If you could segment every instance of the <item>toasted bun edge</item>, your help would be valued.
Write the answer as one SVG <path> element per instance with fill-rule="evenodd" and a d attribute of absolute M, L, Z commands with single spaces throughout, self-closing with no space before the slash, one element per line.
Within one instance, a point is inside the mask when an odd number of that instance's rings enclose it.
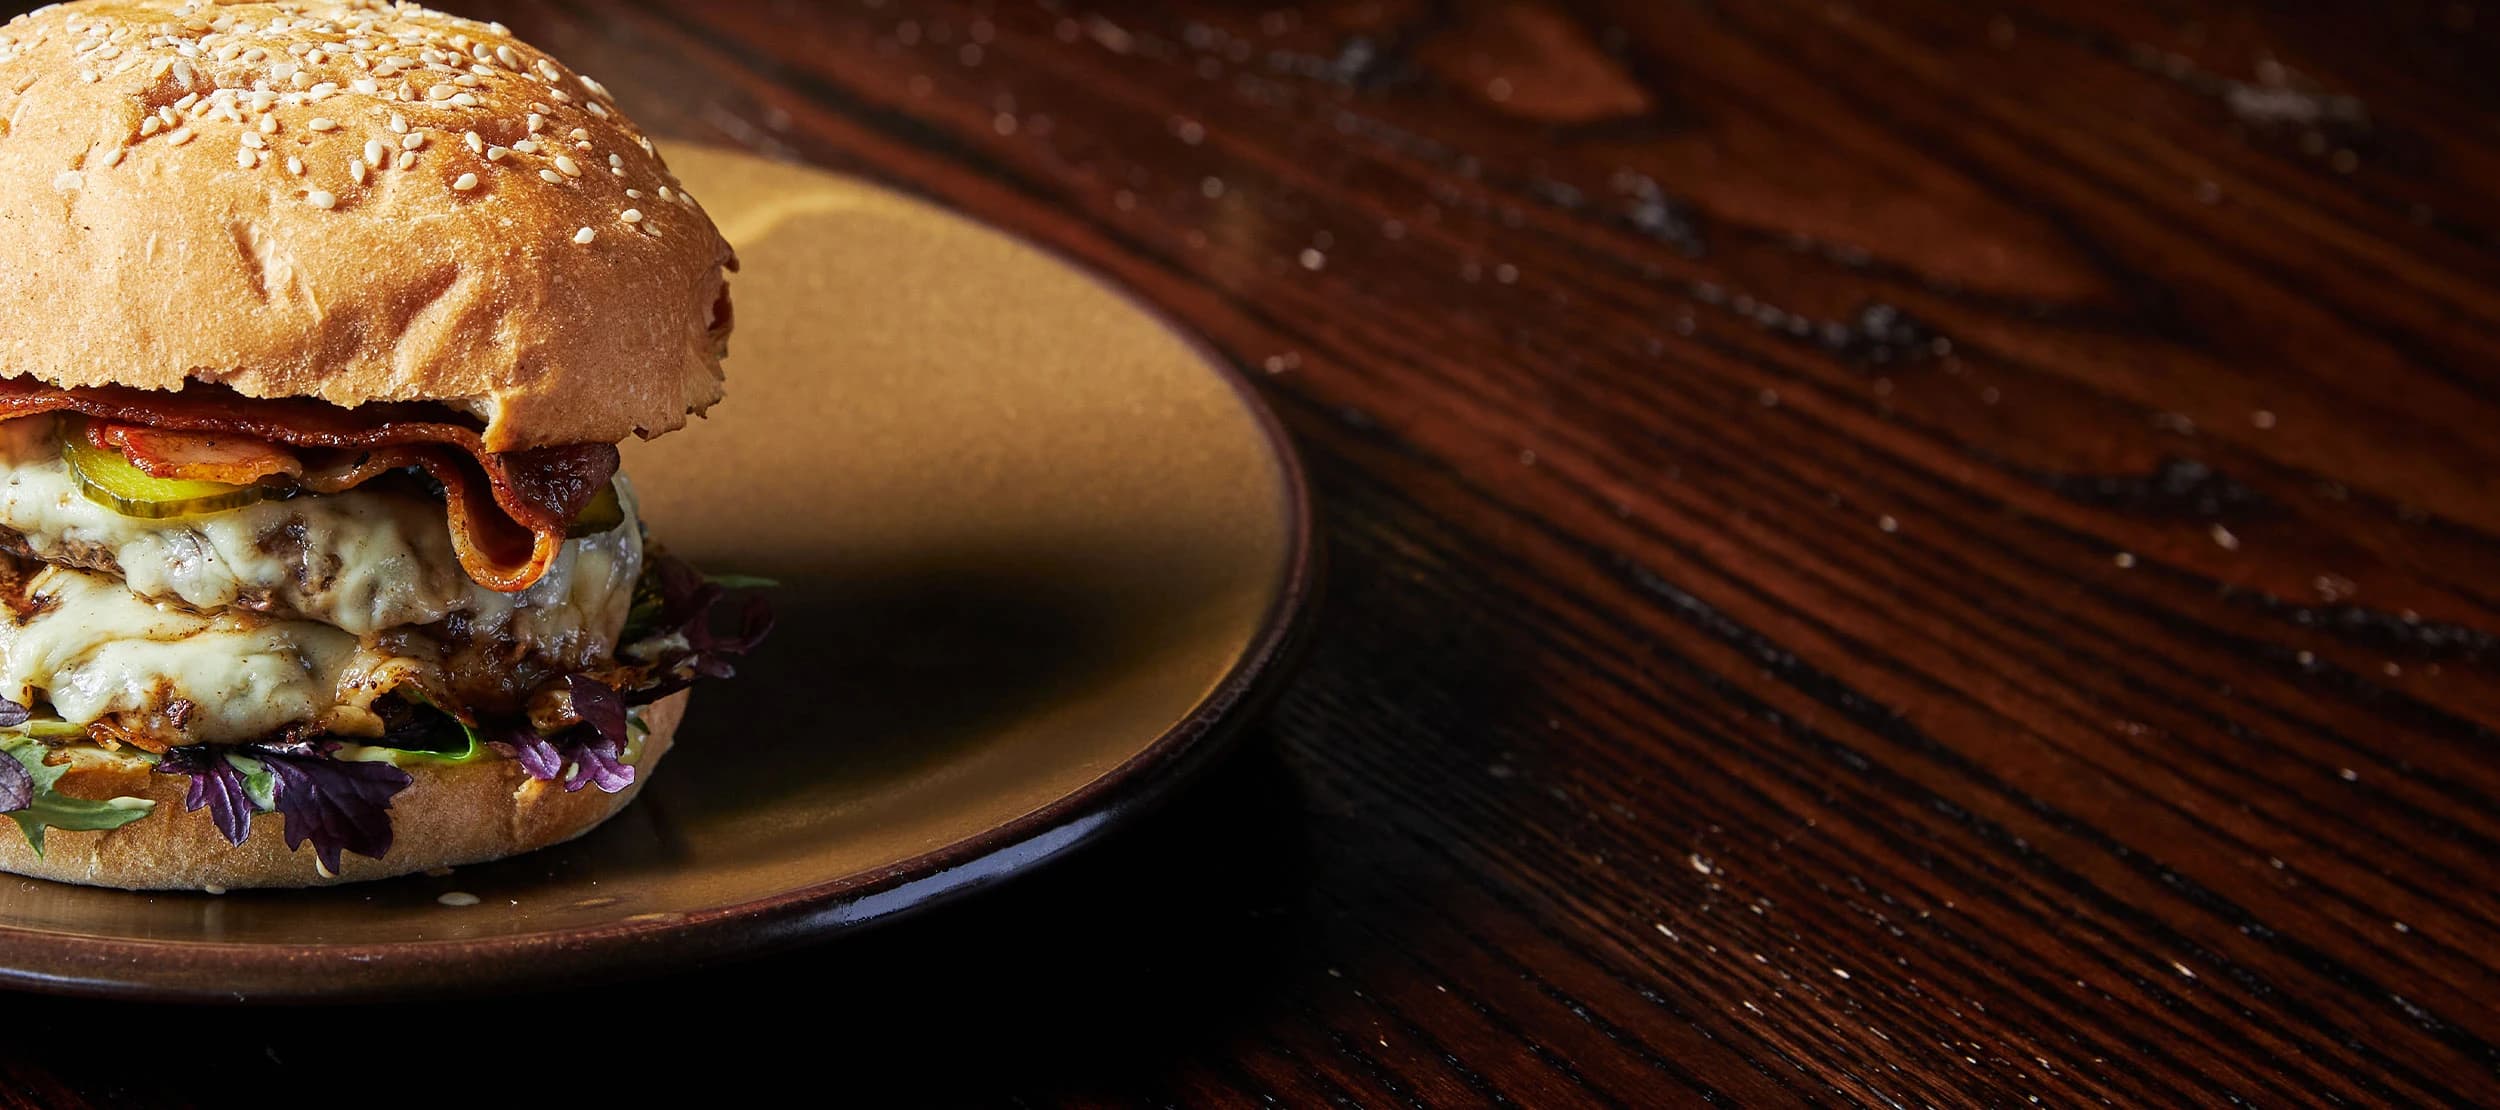
<path fill-rule="evenodd" d="M 501 859 L 571 840 L 596 827 L 632 802 L 672 743 L 690 692 L 682 691 L 648 706 L 634 784 L 613 795 L 588 787 L 567 793 L 560 783 L 531 780 L 514 760 L 492 757 L 468 764 L 407 764 L 414 783 L 392 800 L 393 844 L 381 860 L 346 854 L 338 875 L 322 875 L 310 846 L 291 852 L 284 843 L 282 815 L 257 815 L 243 844 L 228 844 L 205 811 L 184 811 L 187 777 L 157 774 L 125 764 L 85 764 L 62 776 L 61 789 L 80 797 L 138 796 L 157 803 L 149 815 L 117 829 L 94 831 L 47 830 L 45 852 L 39 855 L 14 828 L 0 826 L 0 871 L 70 883 L 137 890 L 309 887 L 370 880 Z"/>

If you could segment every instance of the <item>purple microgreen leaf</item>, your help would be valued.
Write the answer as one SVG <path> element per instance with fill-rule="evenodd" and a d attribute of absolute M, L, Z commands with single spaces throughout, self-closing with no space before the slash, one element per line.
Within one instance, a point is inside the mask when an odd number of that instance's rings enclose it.
<path fill-rule="evenodd" d="M 528 775 L 537 780 L 554 780 L 562 774 L 565 760 L 548 739 L 534 731 L 525 720 L 495 733 L 496 739 L 489 741 L 490 747 L 517 761 Z"/>
<path fill-rule="evenodd" d="M 29 771 L 13 753 L 0 753 L 0 813 L 24 810 L 34 803 L 35 784 Z"/>
<path fill-rule="evenodd" d="M 721 587 L 708 582 L 689 564 L 665 554 L 654 554 L 651 565 L 658 583 L 666 621 L 673 626 L 683 626 L 701 617 L 722 593 Z"/>
<path fill-rule="evenodd" d="M 515 759 L 529 776 L 540 781 L 562 781 L 567 792 L 577 791 L 586 785 L 594 785 L 606 793 L 617 793 L 635 781 L 635 768 L 623 760 L 624 741 L 611 739 L 589 724 L 577 725 L 549 737 L 535 733 L 525 722 L 504 731 L 490 746 Z M 622 698 L 615 709 L 620 738 L 624 730 Z"/>
<path fill-rule="evenodd" d="M 775 617 L 769 601 L 759 593 L 744 597 L 739 618 L 739 632 L 736 638 L 718 643 L 715 650 L 727 651 L 742 655 L 752 651 L 770 634 L 775 625 Z"/>
<path fill-rule="evenodd" d="M 629 706 L 647 705 L 694 685 L 698 676 L 688 675 L 664 679 L 628 692 L 623 697 Z"/>
<path fill-rule="evenodd" d="M 646 684 L 623 693 L 624 705 L 646 705 L 686 688 L 699 678 L 725 679 L 735 675 L 734 659 L 754 650 L 773 631 L 774 619 L 769 602 L 761 594 L 740 594 L 735 631 L 726 633 L 714 629 L 713 614 L 719 603 L 730 597 L 720 581 L 708 579 L 690 565 L 655 550 L 649 554 L 644 590 L 657 595 L 658 627 L 651 637 L 664 640 L 670 633 L 684 646 L 653 658 Z"/>
<path fill-rule="evenodd" d="M 616 691 L 611 687 L 585 675 L 577 673 L 565 676 L 574 714 L 585 725 L 621 750 L 627 738 L 626 706 Z"/>
<path fill-rule="evenodd" d="M 156 768 L 158 773 L 187 775 L 190 781 L 185 797 L 185 811 L 190 812 L 207 807 L 215 827 L 230 844 L 240 845 L 248 836 L 250 819 L 257 810 L 250 799 L 243 771 L 226 758 L 224 747 L 193 745 L 173 748 L 160 759 Z"/>
<path fill-rule="evenodd" d="M 0 698 L 0 728 L 13 728 L 27 723 L 33 716 L 29 708 L 4 698 Z"/>
<path fill-rule="evenodd" d="M 603 792 L 612 794 L 622 791 L 635 781 L 636 768 L 622 760 L 622 746 L 594 733 L 570 749 L 572 769 L 565 782 L 566 792 L 576 792 L 586 785 L 594 785 Z M 575 733 L 588 731 L 576 728 Z"/>
<path fill-rule="evenodd" d="M 337 875 L 343 850 L 378 859 L 387 854 L 394 836 L 388 811 L 393 797 L 413 783 L 410 775 L 389 763 L 332 759 L 320 751 L 302 755 L 284 749 L 311 745 L 250 748 L 247 754 L 262 761 L 276 776 L 275 804 L 285 819 L 284 836 L 290 851 L 310 842 L 325 873 Z"/>

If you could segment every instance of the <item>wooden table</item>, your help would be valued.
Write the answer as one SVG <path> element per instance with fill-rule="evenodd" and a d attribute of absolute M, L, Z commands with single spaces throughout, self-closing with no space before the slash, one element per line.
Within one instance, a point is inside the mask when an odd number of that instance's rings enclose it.
<path fill-rule="evenodd" d="M 2470 3 L 2274 5 L 2095 0 L 1537 4 L 1364 0 L 1298 9 L 1212 1 L 472 4 L 606 80 L 646 124 L 891 182 L 1051 245 L 1134 287 L 1253 373 L 1308 453 L 1334 568 L 1314 651 L 1261 736 L 1163 814 L 1066 866 L 887 931 L 794 956 L 555 998 L 338 1013 L 183 1011 L 19 998 L 0 1102 L 55 1105 L 247 1094 L 317 1099 L 447 1088 L 482 1098 L 632 1092 L 693 1080 L 724 1101 L 774 1075 L 835 1101 L 896 1083 L 916 1101 L 1403 1105 L 2491 1103 L 2500 1092 L 2500 196 L 2500 10 Z"/>

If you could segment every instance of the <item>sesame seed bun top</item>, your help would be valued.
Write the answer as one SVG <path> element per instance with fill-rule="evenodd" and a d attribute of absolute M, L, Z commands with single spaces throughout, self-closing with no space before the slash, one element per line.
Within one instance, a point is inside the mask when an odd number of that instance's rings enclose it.
<path fill-rule="evenodd" d="M 349 406 L 376 400 L 445 401 L 485 419 L 488 447 L 501 450 L 662 434 L 718 400 L 729 315 L 724 270 L 736 266 L 727 242 L 601 85 L 513 38 L 507 29 L 413 7 L 323 0 L 283 3 L 81 2 L 42 9 L 0 27 L 0 300 L 0 376 L 30 375 L 56 384 L 178 389 L 187 381 L 220 382 L 250 396 L 310 396 Z"/>

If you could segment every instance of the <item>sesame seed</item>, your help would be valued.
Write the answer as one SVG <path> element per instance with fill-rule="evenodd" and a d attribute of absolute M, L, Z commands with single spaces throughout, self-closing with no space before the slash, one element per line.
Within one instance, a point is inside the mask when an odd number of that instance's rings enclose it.
<path fill-rule="evenodd" d="M 560 154 L 554 158 L 553 163 L 556 170 L 568 177 L 579 177 L 581 172 L 579 165 L 570 157 Z"/>
<path fill-rule="evenodd" d="M 409 126 L 401 115 L 394 112 L 389 115 L 387 126 L 392 133 L 399 134 L 406 134 Z"/>
<path fill-rule="evenodd" d="M 509 149 L 501 146 L 489 146 L 485 152 L 486 159 L 491 163 L 499 162 L 509 153 Z"/>
<path fill-rule="evenodd" d="M 259 131 L 265 135 L 278 133 L 279 123 L 276 115 L 264 115 L 259 118 L 257 126 Z"/>
<path fill-rule="evenodd" d="M 526 118 L 527 131 L 534 134 L 541 130 L 545 121 L 544 116 L 536 112 L 531 112 Z"/>
<path fill-rule="evenodd" d="M 552 184 L 562 184 L 564 179 L 553 170 L 541 169 L 537 173 L 542 179 Z"/>
<path fill-rule="evenodd" d="M 425 134 L 421 131 L 411 131 L 403 137 L 400 145 L 406 150 L 412 151 L 422 149 L 426 142 Z"/>
<path fill-rule="evenodd" d="M 477 175 L 473 173 L 464 173 L 452 182 L 451 188 L 457 191 L 465 192 L 475 189 L 479 183 Z"/>
<path fill-rule="evenodd" d="M 620 219 L 629 224 L 637 224 L 643 220 L 643 213 L 637 208 L 627 208 L 620 213 Z"/>
<path fill-rule="evenodd" d="M 143 117 L 139 130 L 138 135 L 143 138 L 152 136 L 164 128 L 163 120 L 155 116 Z"/>
<path fill-rule="evenodd" d="M 316 117 L 309 121 L 307 126 L 315 132 L 329 132 L 337 129 L 339 125 L 335 120 L 327 117 Z"/>
<path fill-rule="evenodd" d="M 168 135 L 169 144 L 179 146 L 188 142 L 193 136 L 193 131 L 188 126 L 177 128 Z"/>
<path fill-rule="evenodd" d="M 317 209 L 329 210 L 334 208 L 336 204 L 336 197 L 327 191 L 313 190 L 306 195 L 306 202 Z"/>
<path fill-rule="evenodd" d="M 484 144 L 481 136 L 475 130 L 464 132 L 463 143 L 472 153 L 482 153 L 484 149 Z"/>
<path fill-rule="evenodd" d="M 378 168 L 382 161 L 386 150 L 380 140 L 368 140 L 363 151 L 365 163 Z"/>
<path fill-rule="evenodd" d="M 356 184 L 363 185 L 368 177 L 367 163 L 360 161 L 351 161 L 350 166 L 350 176 Z"/>
<path fill-rule="evenodd" d="M 589 135 L 586 129 L 577 127 L 570 132 L 568 137 L 574 140 L 580 141 L 589 139 Z"/>
<path fill-rule="evenodd" d="M 117 147 L 107 153 L 101 164 L 103 168 L 110 168 L 119 164 L 123 159 L 126 153 L 125 148 Z"/>
<path fill-rule="evenodd" d="M 494 53 L 498 61 L 508 68 L 517 70 L 521 68 L 520 58 L 516 51 L 509 45 L 500 45 L 495 48 Z"/>
<path fill-rule="evenodd" d="M 247 146 L 242 146 L 237 149 L 236 160 L 239 168 L 250 169 L 256 164 L 255 152 Z"/>
<path fill-rule="evenodd" d="M 452 97 L 449 102 L 454 106 L 466 108 L 478 106 L 479 101 L 475 95 L 467 92 L 461 92 Z"/>
<path fill-rule="evenodd" d="M 240 141 L 243 147 L 256 150 L 265 148 L 266 140 L 258 132 L 246 132 L 241 135 Z"/>
<path fill-rule="evenodd" d="M 630 199 L 641 199 L 644 195 L 639 189 L 629 188 L 625 190 L 625 195 Z"/>
<path fill-rule="evenodd" d="M 395 168 L 402 170 L 410 169 L 416 163 L 416 154 L 412 152 L 402 152 L 394 163 Z"/>
<path fill-rule="evenodd" d="M 523 154 L 535 154 L 539 149 L 539 145 L 533 140 L 524 139 L 513 144 L 511 149 Z"/>
<path fill-rule="evenodd" d="M 187 111 L 199 102 L 201 98 L 197 92 L 186 93 L 171 106 L 176 111 Z"/>
<path fill-rule="evenodd" d="M 300 157 L 291 156 L 287 159 L 286 166 L 290 174 L 300 176 L 304 174 L 306 168 Z"/>
<path fill-rule="evenodd" d="M 573 238 L 577 244 L 588 244 L 594 241 L 597 233 L 593 228 L 585 226 L 579 229 Z"/>
<path fill-rule="evenodd" d="M 83 175 L 77 170 L 65 170 L 55 176 L 53 180 L 53 185 L 56 190 L 75 190 L 83 187 Z"/>

